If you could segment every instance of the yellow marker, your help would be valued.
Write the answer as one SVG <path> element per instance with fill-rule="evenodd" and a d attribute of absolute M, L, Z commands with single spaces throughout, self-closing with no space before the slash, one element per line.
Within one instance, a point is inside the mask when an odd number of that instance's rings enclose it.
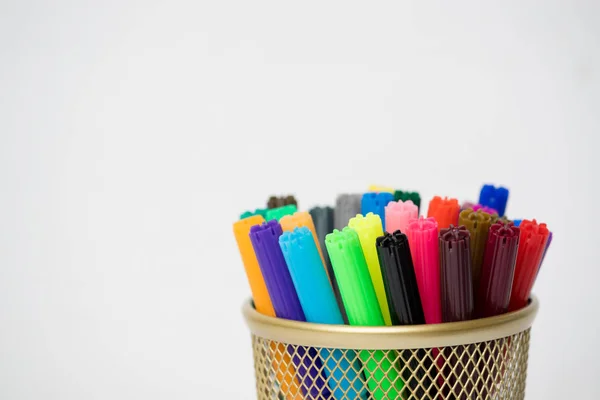
<path fill-rule="evenodd" d="M 309 212 L 303 211 L 304 212 L 298 211 L 291 215 L 286 215 L 282 217 L 279 221 L 284 232 L 291 232 L 297 227 L 307 227 L 311 232 L 317 248 L 322 260 L 324 266 L 325 262 L 316 231 L 312 217 Z"/>
<path fill-rule="evenodd" d="M 373 284 L 378 302 L 386 325 L 390 326 L 392 325 L 381 271 L 376 246 L 376 239 L 383 235 L 383 230 L 381 220 L 379 216 L 370 212 L 365 217 L 359 214 L 348 222 L 348 226 L 352 229 L 357 232 L 363 252 Z"/>
<path fill-rule="evenodd" d="M 379 193 L 384 192 L 388 192 L 394 194 L 395 190 L 394 188 L 378 185 L 370 185 L 368 191 L 371 192 L 377 192 Z"/>
<path fill-rule="evenodd" d="M 262 224 L 266 220 L 260 215 L 255 215 L 240 220 L 233 224 L 234 233 L 242 259 L 250 287 L 256 310 L 260 313 L 272 317 L 276 317 L 272 303 L 249 236 L 251 226 Z M 300 390 L 300 386 L 296 376 L 296 371 L 292 361 L 291 357 L 287 351 L 284 344 L 271 342 L 270 346 L 271 354 L 270 354 L 273 370 L 278 372 L 276 378 L 283 393 L 287 393 L 286 400 L 302 400 L 303 396 Z"/>

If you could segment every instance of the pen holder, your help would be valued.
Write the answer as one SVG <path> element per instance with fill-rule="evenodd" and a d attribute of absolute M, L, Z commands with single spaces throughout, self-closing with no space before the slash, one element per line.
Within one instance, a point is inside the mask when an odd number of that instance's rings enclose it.
<path fill-rule="evenodd" d="M 268 317 L 257 312 L 250 301 L 243 306 L 243 314 L 252 334 L 252 339 L 257 395 L 258 399 L 289 399 L 300 400 L 333 399 L 337 400 L 374 399 L 524 399 L 530 334 L 530 329 L 539 307 L 537 299 L 533 296 L 526 307 L 517 311 L 493 317 L 461 322 L 428 325 L 372 327 L 315 324 Z M 372 375 L 379 372 L 378 379 L 368 382 L 368 377 Z M 311 380 L 302 379 L 301 373 L 311 375 Z"/>

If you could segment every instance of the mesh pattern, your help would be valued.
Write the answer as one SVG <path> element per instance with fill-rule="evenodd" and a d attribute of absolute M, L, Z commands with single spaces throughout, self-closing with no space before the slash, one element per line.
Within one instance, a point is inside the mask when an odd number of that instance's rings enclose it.
<path fill-rule="evenodd" d="M 472 344 L 438 348 L 403 350 L 351 350 L 316 348 L 285 344 L 252 335 L 257 394 L 258 400 L 302 400 L 333 399 L 337 400 L 404 399 L 524 399 L 530 332 L 528 328 L 522 332 L 505 338 Z"/>

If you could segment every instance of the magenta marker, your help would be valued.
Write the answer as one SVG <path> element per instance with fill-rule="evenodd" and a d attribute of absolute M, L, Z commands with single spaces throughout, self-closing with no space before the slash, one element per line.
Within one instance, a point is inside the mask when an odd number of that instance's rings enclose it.
<path fill-rule="evenodd" d="M 434 218 L 422 218 L 409 221 L 406 232 L 408 238 L 415 271 L 416 277 L 426 322 L 428 324 L 436 324 L 442 322 L 440 282 L 439 252 L 438 235 L 438 224 Z"/>

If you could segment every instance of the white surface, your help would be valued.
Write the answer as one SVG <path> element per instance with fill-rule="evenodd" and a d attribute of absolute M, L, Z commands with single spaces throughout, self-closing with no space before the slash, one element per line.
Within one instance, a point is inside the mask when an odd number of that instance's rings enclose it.
<path fill-rule="evenodd" d="M 543 305 L 533 332 L 527 399 L 600 398 L 597 342 L 599 294 L 594 227 L 598 180 L 593 182 L 600 124 L 598 3 L 578 1 L 449 2 L 337 3 L 322 2 L 180 1 L 43 2 L 0 2 L 0 399 L 254 399 L 249 335 L 241 318 L 240 305 L 249 292 L 231 232 L 231 223 L 243 209 L 261 207 L 268 194 L 296 193 L 303 207 L 331 203 L 336 192 L 365 190 L 370 182 L 420 190 L 427 201 L 436 193 L 474 200 L 483 182 L 503 183 L 512 190 L 508 211 L 512 217 L 534 217 L 546 221 L 556 236 L 535 290 Z"/>

